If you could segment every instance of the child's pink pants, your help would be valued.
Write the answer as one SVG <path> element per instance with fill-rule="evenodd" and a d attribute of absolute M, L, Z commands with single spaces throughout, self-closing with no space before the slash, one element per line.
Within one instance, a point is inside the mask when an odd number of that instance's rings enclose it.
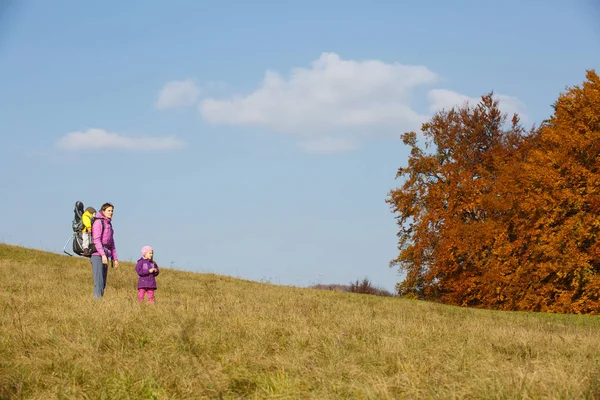
<path fill-rule="evenodd" d="M 149 304 L 154 304 L 154 290 L 150 289 L 138 289 L 138 302 L 142 302 L 144 298 L 144 296 L 147 292 L 147 299 Z"/>

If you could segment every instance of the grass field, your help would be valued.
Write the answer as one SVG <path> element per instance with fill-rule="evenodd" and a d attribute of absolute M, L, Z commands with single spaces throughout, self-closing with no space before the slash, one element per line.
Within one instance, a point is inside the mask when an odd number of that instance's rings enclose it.
<path fill-rule="evenodd" d="M 600 399 L 600 317 L 567 315 L 500 312 L 460 308 L 403 299 L 264 284 L 211 274 L 198 274 L 162 268 L 158 278 L 157 302 L 154 306 L 136 303 L 136 276 L 133 264 L 124 262 L 118 270 L 110 269 L 104 300 L 95 301 L 92 296 L 92 276 L 89 261 L 0 243 L 0 399 L 244 399 L 267 398 L 292 399 L 475 399 L 490 398 L 513 399 Z"/>

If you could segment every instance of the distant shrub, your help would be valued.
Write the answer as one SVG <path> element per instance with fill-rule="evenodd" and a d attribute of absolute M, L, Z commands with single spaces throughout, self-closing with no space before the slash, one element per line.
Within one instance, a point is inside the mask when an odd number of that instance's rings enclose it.
<path fill-rule="evenodd" d="M 384 289 L 375 286 L 370 282 L 368 278 L 364 278 L 362 281 L 356 280 L 355 282 L 351 282 L 349 285 L 335 284 L 318 284 L 311 286 L 311 288 L 323 290 L 330 290 L 342 292 L 348 292 L 366 294 L 389 297 L 394 297 L 394 294 Z"/>
<path fill-rule="evenodd" d="M 376 290 L 377 290 L 372 284 L 369 280 L 368 278 L 364 278 L 361 282 L 358 279 L 354 282 L 350 284 L 350 292 L 356 293 L 367 294 L 375 294 Z"/>
<path fill-rule="evenodd" d="M 367 294 L 376 295 L 380 296 L 393 297 L 393 294 L 386 290 L 375 286 L 371 283 L 369 279 L 365 277 L 362 281 L 356 280 L 355 282 L 351 283 L 349 287 L 349 291 L 355 293 Z"/>
<path fill-rule="evenodd" d="M 333 284 L 317 284 L 312 286 L 311 287 L 311 288 L 323 290 L 329 290 L 341 292 L 347 292 L 351 291 L 349 285 Z"/>

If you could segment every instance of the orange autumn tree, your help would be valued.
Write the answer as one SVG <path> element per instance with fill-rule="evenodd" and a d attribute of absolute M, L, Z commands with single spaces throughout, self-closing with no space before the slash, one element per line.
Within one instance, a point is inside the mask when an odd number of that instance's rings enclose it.
<path fill-rule="evenodd" d="M 405 177 L 402 187 L 391 191 L 387 200 L 398 215 L 400 255 L 390 263 L 406 273 L 406 279 L 397 285 L 400 294 L 438 300 L 451 304 L 512 310 L 600 313 L 600 245 L 598 240 L 600 203 L 599 190 L 599 154 L 600 82 L 595 72 L 589 70 L 583 86 L 569 89 L 555 104 L 555 115 L 541 127 L 526 134 L 515 116 L 510 127 L 503 129 L 505 119 L 491 95 L 483 96 L 479 105 L 439 112 L 421 128 L 428 147 L 434 148 L 430 155 L 418 147 L 414 131 L 403 135 L 404 142 L 412 147 L 407 167 L 398 169 L 397 177 Z"/>
<path fill-rule="evenodd" d="M 488 275 L 489 262 L 494 256 L 494 244 L 503 228 L 496 215 L 502 211 L 502 201 L 496 189 L 496 184 L 508 159 L 527 137 L 517 115 L 513 116 L 511 124 L 506 128 L 507 116 L 500 111 L 497 101 L 490 92 L 475 106 L 466 105 L 446 111 L 437 112 L 421 129 L 425 142 L 424 149 L 418 146 L 416 132 L 404 133 L 403 140 L 411 149 L 407 167 L 399 168 L 396 178 L 405 178 L 403 185 L 389 194 L 387 201 L 398 215 L 400 255 L 390 263 L 406 273 L 406 279 L 396 286 L 400 295 L 429 299 L 438 299 L 446 303 L 473 306 L 486 305 L 488 301 L 480 290 Z"/>
<path fill-rule="evenodd" d="M 498 243 L 496 263 L 503 263 L 505 271 L 501 281 L 497 282 L 498 292 L 504 300 L 502 308 L 518 310 L 600 314 L 600 79 L 594 71 L 587 71 L 587 79 L 582 86 L 575 86 L 560 95 L 554 106 L 555 113 L 538 131 L 522 163 L 504 176 L 509 183 L 504 190 L 511 190 L 514 197 L 513 212 L 505 221 L 505 240 Z"/>

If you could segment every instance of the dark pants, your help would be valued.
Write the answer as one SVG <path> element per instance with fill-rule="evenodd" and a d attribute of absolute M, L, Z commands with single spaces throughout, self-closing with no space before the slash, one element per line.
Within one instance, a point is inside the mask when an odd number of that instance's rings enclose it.
<path fill-rule="evenodd" d="M 94 297 L 99 298 L 103 297 L 104 291 L 106 285 L 108 266 L 107 264 L 102 264 L 102 260 L 101 256 L 91 256 L 90 260 L 91 262 L 94 280 Z"/>

